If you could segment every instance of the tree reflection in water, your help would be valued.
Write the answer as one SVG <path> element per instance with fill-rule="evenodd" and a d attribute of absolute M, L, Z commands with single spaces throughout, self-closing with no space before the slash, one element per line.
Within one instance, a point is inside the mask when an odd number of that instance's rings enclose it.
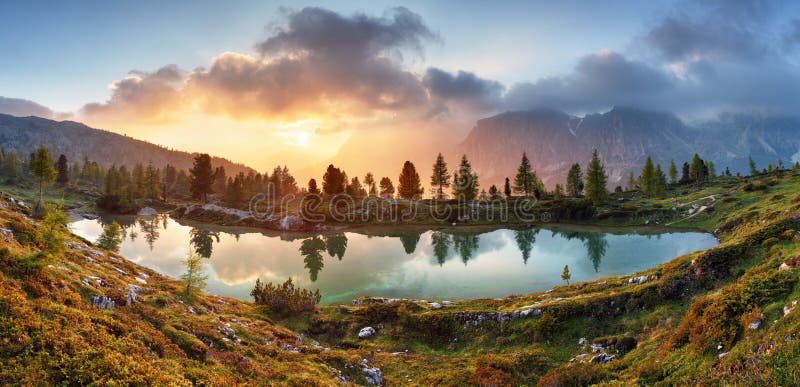
<path fill-rule="evenodd" d="M 337 257 L 339 261 L 341 261 L 346 251 L 348 239 L 344 233 L 338 233 L 336 234 L 330 234 L 324 236 L 324 242 L 327 247 L 328 254 L 332 257 Z"/>
<path fill-rule="evenodd" d="M 190 242 L 197 254 L 205 258 L 210 258 L 212 253 L 214 240 L 218 243 L 220 242 L 219 231 L 212 231 L 202 228 L 193 228 L 190 232 Z"/>
<path fill-rule="evenodd" d="M 538 233 L 540 229 L 522 229 L 518 230 L 514 230 L 515 240 L 520 251 L 521 252 L 524 264 L 526 264 L 529 258 Z"/>
<path fill-rule="evenodd" d="M 318 236 L 314 236 L 314 237 L 303 240 L 299 252 L 304 258 L 305 268 L 309 270 L 310 279 L 313 283 L 317 280 L 318 274 L 324 266 L 322 252 L 326 250 L 326 244 L 324 240 Z"/>

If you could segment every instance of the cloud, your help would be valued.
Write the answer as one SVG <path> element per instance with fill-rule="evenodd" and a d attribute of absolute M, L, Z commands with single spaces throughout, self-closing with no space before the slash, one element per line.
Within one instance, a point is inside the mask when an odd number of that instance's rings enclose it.
<path fill-rule="evenodd" d="M 51 109 L 29 100 L 16 98 L 12 98 L 0 96 L 0 113 L 18 116 L 36 116 L 44 118 L 53 118 L 55 115 Z"/>
<path fill-rule="evenodd" d="M 607 49 L 581 58 L 569 76 L 544 78 L 534 83 L 521 83 L 514 85 L 506 96 L 506 107 L 513 109 L 526 109 L 543 106 L 574 111 L 589 111 L 615 105 L 638 105 L 663 93 L 674 87 L 672 76 L 660 69 L 655 68 L 643 62 L 630 60 L 618 53 Z"/>
<path fill-rule="evenodd" d="M 255 45 L 260 57 L 230 52 L 217 56 L 209 70 L 196 70 L 189 76 L 187 88 L 206 110 L 242 117 L 273 118 L 277 117 L 292 118 L 308 112 L 337 115 L 342 114 L 368 115 L 375 111 L 393 111 L 423 107 L 427 102 L 426 93 L 417 76 L 401 67 L 402 50 L 410 50 L 421 53 L 424 42 L 437 38 L 419 16 L 404 8 L 393 8 L 386 17 L 374 17 L 358 14 L 348 17 L 320 8 L 305 8 L 297 12 L 290 13 L 286 24 L 276 29 L 273 35 Z"/>
<path fill-rule="evenodd" d="M 456 103 L 463 105 L 468 109 L 480 111 L 490 111 L 498 108 L 501 104 L 505 87 L 496 81 L 481 78 L 470 72 L 460 71 L 455 75 L 432 66 L 426 72 L 423 81 L 431 96 L 436 101 Z"/>
<path fill-rule="evenodd" d="M 183 77 L 182 72 L 174 65 L 167 65 L 154 72 L 133 71 L 126 77 L 112 83 L 110 87 L 112 94 L 109 100 L 104 103 L 88 103 L 81 110 L 81 114 L 92 122 L 115 123 L 143 123 L 147 124 L 162 123 L 169 121 L 173 112 L 179 109 L 181 102 L 180 89 Z"/>

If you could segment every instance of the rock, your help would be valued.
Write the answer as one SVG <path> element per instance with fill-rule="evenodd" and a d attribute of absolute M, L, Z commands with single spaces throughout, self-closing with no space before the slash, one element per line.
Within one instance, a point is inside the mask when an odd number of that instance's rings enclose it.
<path fill-rule="evenodd" d="M 432 302 L 427 305 L 429 305 L 431 309 L 436 310 L 441 309 L 442 307 L 439 303 L 435 302 Z"/>
<path fill-rule="evenodd" d="M 601 354 L 595 356 L 590 359 L 591 363 L 607 363 L 614 359 L 615 357 L 614 355 L 610 356 L 605 353 L 601 353 Z"/>
<path fill-rule="evenodd" d="M 371 368 L 364 366 L 362 370 L 366 378 L 368 384 L 376 385 L 380 385 L 383 383 L 382 372 L 378 367 Z"/>
<path fill-rule="evenodd" d="M 144 285 L 147 285 L 147 281 L 145 279 L 138 277 L 136 277 L 135 280 L 140 283 Z"/>
<path fill-rule="evenodd" d="M 602 344 L 592 344 L 591 347 L 592 352 L 596 353 L 601 352 L 603 352 L 605 348 L 604 347 Z"/>
<path fill-rule="evenodd" d="M 725 353 L 721 353 L 718 355 L 718 359 L 720 359 L 720 360 L 727 356 L 730 353 L 728 352 L 723 352 Z"/>
<path fill-rule="evenodd" d="M 636 277 L 633 277 L 629 279 L 628 283 L 631 284 L 642 284 L 646 282 L 647 282 L 648 278 L 647 276 L 640 276 Z"/>
<path fill-rule="evenodd" d="M 783 263 L 778 267 L 779 271 L 789 270 L 793 268 L 789 265 L 785 263 Z"/>
<path fill-rule="evenodd" d="M 374 328 L 368 326 L 361 329 L 358 334 L 359 338 L 364 339 L 368 338 L 374 335 L 376 332 Z"/>
<path fill-rule="evenodd" d="M 113 309 L 116 305 L 114 301 L 107 297 L 103 296 L 93 295 L 92 298 L 92 302 L 93 306 L 103 309 Z"/>
<path fill-rule="evenodd" d="M 444 300 L 446 301 L 442 301 L 442 305 L 447 306 L 452 306 L 457 305 L 457 303 L 450 301 Z"/>
<path fill-rule="evenodd" d="M 761 321 L 756 321 L 749 324 L 749 328 L 752 330 L 758 330 L 759 326 L 760 328 Z"/>
<path fill-rule="evenodd" d="M 157 216 L 158 212 L 154 209 L 150 207 L 143 207 L 138 211 L 137 215 L 140 216 Z"/>
<path fill-rule="evenodd" d="M 95 214 L 86 213 L 82 213 L 79 215 L 85 219 L 91 220 L 95 220 L 99 218 L 99 216 Z"/>
<path fill-rule="evenodd" d="M 573 363 L 577 361 L 582 361 L 591 355 L 587 354 L 581 354 L 576 356 L 570 360 L 570 363 Z"/>
<path fill-rule="evenodd" d="M 796 300 L 795 300 L 791 302 L 791 304 L 784 306 L 783 311 L 784 316 L 789 314 L 796 306 L 798 301 Z"/>
<path fill-rule="evenodd" d="M 126 301 L 126 305 L 131 305 L 137 302 L 137 299 L 139 295 L 143 292 L 143 289 L 139 286 L 131 284 L 129 284 L 128 287 L 127 297 Z"/>
<path fill-rule="evenodd" d="M 362 301 L 358 299 L 353 299 L 351 303 L 354 306 L 362 306 Z"/>
<path fill-rule="evenodd" d="M 588 344 L 588 340 L 585 338 L 583 337 L 579 339 L 578 344 L 579 345 L 584 345 Z"/>
<path fill-rule="evenodd" d="M 303 228 L 304 224 L 303 220 L 297 216 L 293 215 L 288 215 L 281 219 L 278 225 L 278 228 L 285 231 L 295 230 L 299 230 Z"/>

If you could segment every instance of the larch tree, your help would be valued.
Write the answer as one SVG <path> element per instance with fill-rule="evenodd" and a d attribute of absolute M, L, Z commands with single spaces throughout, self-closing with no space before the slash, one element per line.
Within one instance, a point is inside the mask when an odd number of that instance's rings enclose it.
<path fill-rule="evenodd" d="M 320 192 L 319 188 L 317 187 L 317 183 L 315 179 L 311 178 L 308 183 L 308 193 L 311 194 L 319 194 Z"/>
<path fill-rule="evenodd" d="M 596 203 L 603 201 L 607 198 L 608 194 L 606 186 L 607 182 L 607 177 L 605 172 L 605 168 L 601 161 L 597 149 L 593 151 L 592 159 L 587 167 L 586 180 L 586 197 L 590 200 Z"/>
<path fill-rule="evenodd" d="M 580 197 L 584 189 L 584 184 L 583 177 L 580 165 L 578 163 L 574 163 L 570 168 L 568 172 L 566 186 L 566 190 L 568 195 L 572 197 Z"/>
<path fill-rule="evenodd" d="M 388 198 L 393 198 L 395 191 L 395 189 L 391 180 L 387 177 L 382 177 L 379 184 L 380 188 L 380 193 L 381 197 Z"/>
<path fill-rule="evenodd" d="M 568 265 L 565 265 L 561 275 L 561 279 L 565 281 L 568 285 L 571 278 L 571 276 Z"/>
<path fill-rule="evenodd" d="M 57 175 L 56 182 L 61 185 L 65 185 L 69 182 L 70 178 L 70 174 L 68 162 L 66 156 L 62 153 L 57 160 L 56 165 Z"/>
<path fill-rule="evenodd" d="M 400 175 L 398 179 L 398 194 L 400 198 L 411 200 L 419 197 L 423 192 L 421 185 L 420 177 L 416 170 L 414 165 L 409 161 L 405 161 Z"/>
<path fill-rule="evenodd" d="M 676 184 L 678 181 L 678 172 L 674 161 L 673 159 L 670 163 L 669 172 L 669 184 Z"/>
<path fill-rule="evenodd" d="M 199 200 L 206 201 L 208 195 L 214 192 L 212 186 L 214 182 L 214 173 L 212 169 L 210 156 L 207 154 L 200 154 L 194 157 L 193 167 L 190 170 L 190 191 L 193 198 Z"/>
<path fill-rule="evenodd" d="M 188 302 L 193 302 L 206 285 L 207 276 L 203 274 L 202 257 L 190 249 L 187 254 L 187 258 L 183 262 L 186 269 L 185 273 L 180 276 L 180 281 L 184 288 L 183 295 L 184 300 Z"/>
<path fill-rule="evenodd" d="M 504 186 L 504 191 L 503 191 L 506 197 L 506 198 L 510 198 L 512 194 L 512 190 L 510 184 L 510 180 L 507 176 L 505 179 Z"/>
<path fill-rule="evenodd" d="M 376 183 L 374 176 L 371 172 L 368 172 L 365 176 L 363 182 L 367 189 L 370 196 L 374 196 L 377 194 L 377 190 Z"/>
<path fill-rule="evenodd" d="M 534 190 L 534 175 L 531 164 L 525 152 L 523 153 L 522 158 L 515 177 L 514 184 L 514 192 L 522 194 L 526 197 L 531 196 Z"/>
<path fill-rule="evenodd" d="M 441 153 L 439 153 L 433 166 L 431 178 L 431 185 L 435 190 L 435 199 L 443 200 L 446 196 L 444 189 L 450 187 L 450 174 L 446 163 Z"/>
<path fill-rule="evenodd" d="M 458 170 L 454 171 L 453 181 L 452 185 L 453 189 L 453 193 L 456 198 L 462 199 L 468 201 L 472 201 L 477 197 L 479 184 L 477 174 L 472 169 L 471 165 L 465 155 L 463 155 L 459 166 Z"/>
<path fill-rule="evenodd" d="M 345 173 L 331 164 L 328 167 L 323 177 L 322 191 L 327 195 L 335 195 L 345 192 L 347 185 L 347 179 Z"/>
<path fill-rule="evenodd" d="M 55 169 L 51 154 L 47 148 L 41 145 L 32 155 L 30 163 L 30 170 L 37 183 L 39 194 L 39 200 L 36 207 L 37 213 L 41 213 L 43 201 L 43 196 L 45 187 L 50 184 L 56 179 L 57 173 Z"/>
<path fill-rule="evenodd" d="M 118 252 L 123 239 L 121 226 L 115 221 L 112 221 L 112 223 L 108 224 L 103 227 L 103 231 L 101 235 L 97 238 L 96 244 L 100 247 L 113 252 Z"/>

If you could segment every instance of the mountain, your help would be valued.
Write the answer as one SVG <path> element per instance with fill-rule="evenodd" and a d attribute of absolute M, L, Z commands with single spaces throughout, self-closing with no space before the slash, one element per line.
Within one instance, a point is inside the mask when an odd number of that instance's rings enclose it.
<path fill-rule="evenodd" d="M 585 168 L 593 149 L 597 149 L 606 166 L 609 177 L 609 188 L 624 184 L 628 172 L 633 171 L 637 174 L 648 156 L 661 165 L 666 174 L 670 161 L 674 160 L 678 166 L 696 153 L 714 162 L 719 174 L 729 165 L 731 170 L 746 173 L 748 156 L 752 156 L 761 168 L 782 158 L 785 163 L 800 156 L 800 141 L 800 120 L 790 117 L 772 117 L 741 115 L 725 115 L 715 121 L 689 126 L 672 114 L 625 107 L 616 107 L 608 112 L 577 117 L 554 109 L 543 109 L 507 112 L 480 120 L 460 145 L 458 151 L 467 155 L 480 175 L 483 186 L 501 183 L 505 177 L 513 177 L 522 153 L 526 151 L 538 174 L 549 188 L 564 180 L 571 163 L 578 163 Z"/>
<path fill-rule="evenodd" d="M 104 130 L 95 129 L 74 121 L 55 121 L 34 116 L 22 117 L 0 114 L 0 145 L 5 152 L 13 151 L 19 155 L 27 155 L 41 145 L 46 146 L 57 158 L 59 154 L 64 154 L 70 162 L 83 160 L 84 156 L 104 166 L 113 164 L 130 166 L 138 162 L 151 162 L 155 165 L 162 166 L 168 163 L 182 169 L 190 169 L 196 153 L 192 153 L 174 150 Z M 223 158 L 212 157 L 212 165 L 224 167 L 228 175 L 240 172 L 247 173 L 254 170 L 242 164 L 235 163 Z"/>

